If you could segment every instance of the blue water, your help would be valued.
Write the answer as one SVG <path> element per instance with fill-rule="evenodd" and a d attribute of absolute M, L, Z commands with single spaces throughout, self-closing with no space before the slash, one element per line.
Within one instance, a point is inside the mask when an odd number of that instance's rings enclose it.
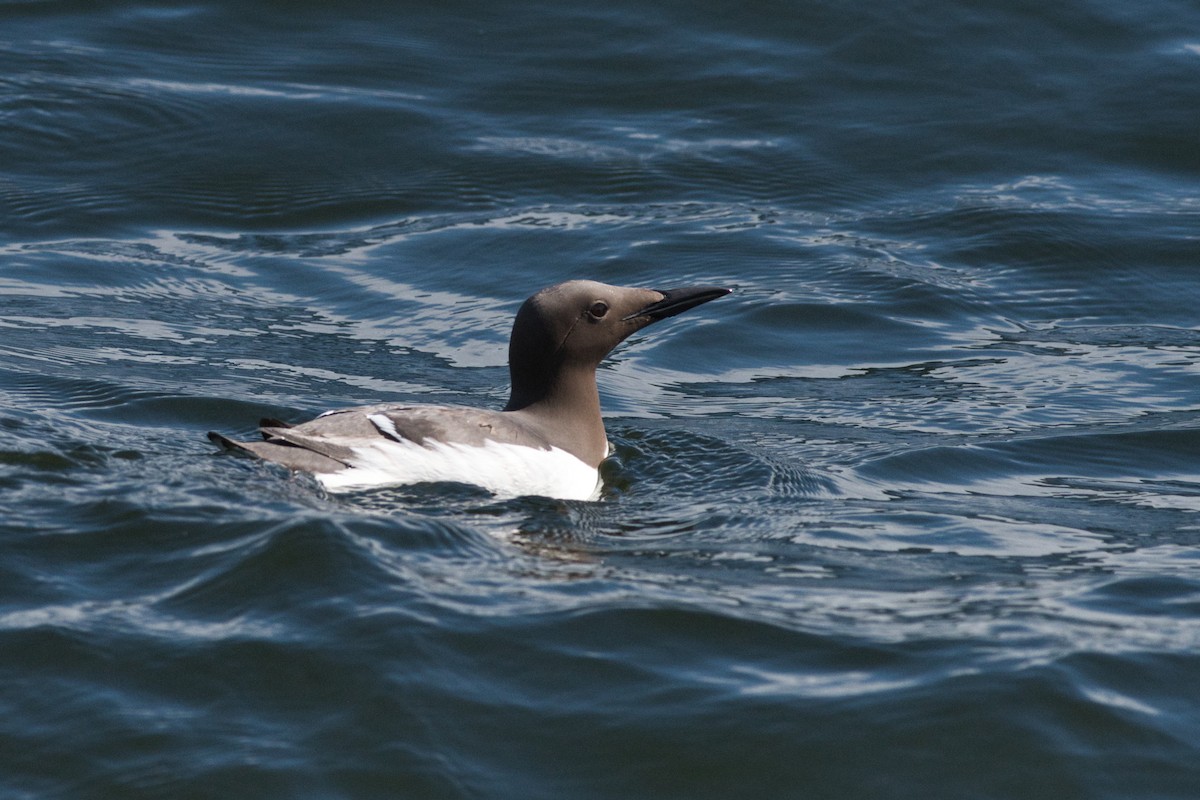
<path fill-rule="evenodd" d="M 1195 2 L 803 3 L 80 3 L 0 2 L 0 798 L 1198 798 L 1200 793 L 1200 11 Z M 601 393 L 615 454 L 599 503 L 493 499 L 470 488 L 442 485 L 329 496 L 310 478 L 214 451 L 206 430 L 249 436 L 260 415 L 299 421 L 325 409 L 385 401 L 503 405 L 507 332 L 520 301 L 542 286 L 580 276 L 636 286 L 731 285 L 735 294 L 639 334 L 601 368 Z"/>

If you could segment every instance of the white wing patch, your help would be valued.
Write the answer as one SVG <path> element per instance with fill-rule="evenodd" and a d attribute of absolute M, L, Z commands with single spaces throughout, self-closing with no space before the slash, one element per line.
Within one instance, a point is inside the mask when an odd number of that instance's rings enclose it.
<path fill-rule="evenodd" d="M 402 439 L 397 430 L 394 423 L 390 418 L 383 414 L 371 414 L 366 417 L 381 433 L 390 438 L 398 441 Z"/>
<path fill-rule="evenodd" d="M 599 472 L 560 448 L 543 449 L 488 441 L 482 447 L 430 441 L 420 445 L 396 436 L 399 440 L 388 438 L 341 442 L 353 450 L 352 467 L 338 472 L 315 475 L 325 487 L 334 492 L 392 485 L 403 485 L 430 482 L 454 482 L 478 485 L 503 498 L 533 495 L 564 499 L 591 500 L 599 496 L 600 483 Z M 371 415 L 370 420 L 385 434 L 395 434 L 395 427 L 385 415 Z"/>

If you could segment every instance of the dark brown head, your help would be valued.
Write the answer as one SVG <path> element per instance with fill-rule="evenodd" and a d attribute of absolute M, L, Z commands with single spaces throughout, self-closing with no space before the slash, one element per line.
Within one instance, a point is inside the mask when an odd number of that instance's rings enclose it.
<path fill-rule="evenodd" d="M 707 286 L 665 290 L 620 287 L 580 280 L 558 284 L 539 291 L 522 305 L 514 323 L 509 350 L 512 393 L 506 410 L 517 410 L 542 399 L 554 391 L 564 375 L 584 369 L 592 373 L 603 358 L 631 334 L 659 320 L 672 316 L 729 293 L 729 289 Z"/>

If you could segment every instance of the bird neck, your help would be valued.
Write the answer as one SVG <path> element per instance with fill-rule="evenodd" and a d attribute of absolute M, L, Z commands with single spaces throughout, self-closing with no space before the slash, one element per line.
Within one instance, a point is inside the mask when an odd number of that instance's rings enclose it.
<path fill-rule="evenodd" d="M 551 443 L 571 453 L 592 466 L 597 466 L 607 456 L 608 442 L 602 419 L 594 365 L 572 367 L 561 365 L 559 369 L 544 374 L 541 380 L 519 382 L 517 374 L 513 374 L 513 386 L 506 412 L 516 412 L 536 425 Z"/>

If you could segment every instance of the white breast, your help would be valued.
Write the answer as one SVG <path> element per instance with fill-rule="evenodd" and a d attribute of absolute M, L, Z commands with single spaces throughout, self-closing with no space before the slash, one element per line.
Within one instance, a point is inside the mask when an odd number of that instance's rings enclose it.
<path fill-rule="evenodd" d="M 392 485 L 404 485 L 429 482 L 457 482 L 481 486 L 501 498 L 533 495 L 564 499 L 591 500 L 598 497 L 600 486 L 599 472 L 571 454 L 557 448 L 547 450 L 490 441 L 481 446 L 428 442 L 423 444 L 382 438 L 348 443 L 355 455 L 350 459 L 353 466 L 340 472 L 315 475 L 325 487 L 334 492 Z"/>

